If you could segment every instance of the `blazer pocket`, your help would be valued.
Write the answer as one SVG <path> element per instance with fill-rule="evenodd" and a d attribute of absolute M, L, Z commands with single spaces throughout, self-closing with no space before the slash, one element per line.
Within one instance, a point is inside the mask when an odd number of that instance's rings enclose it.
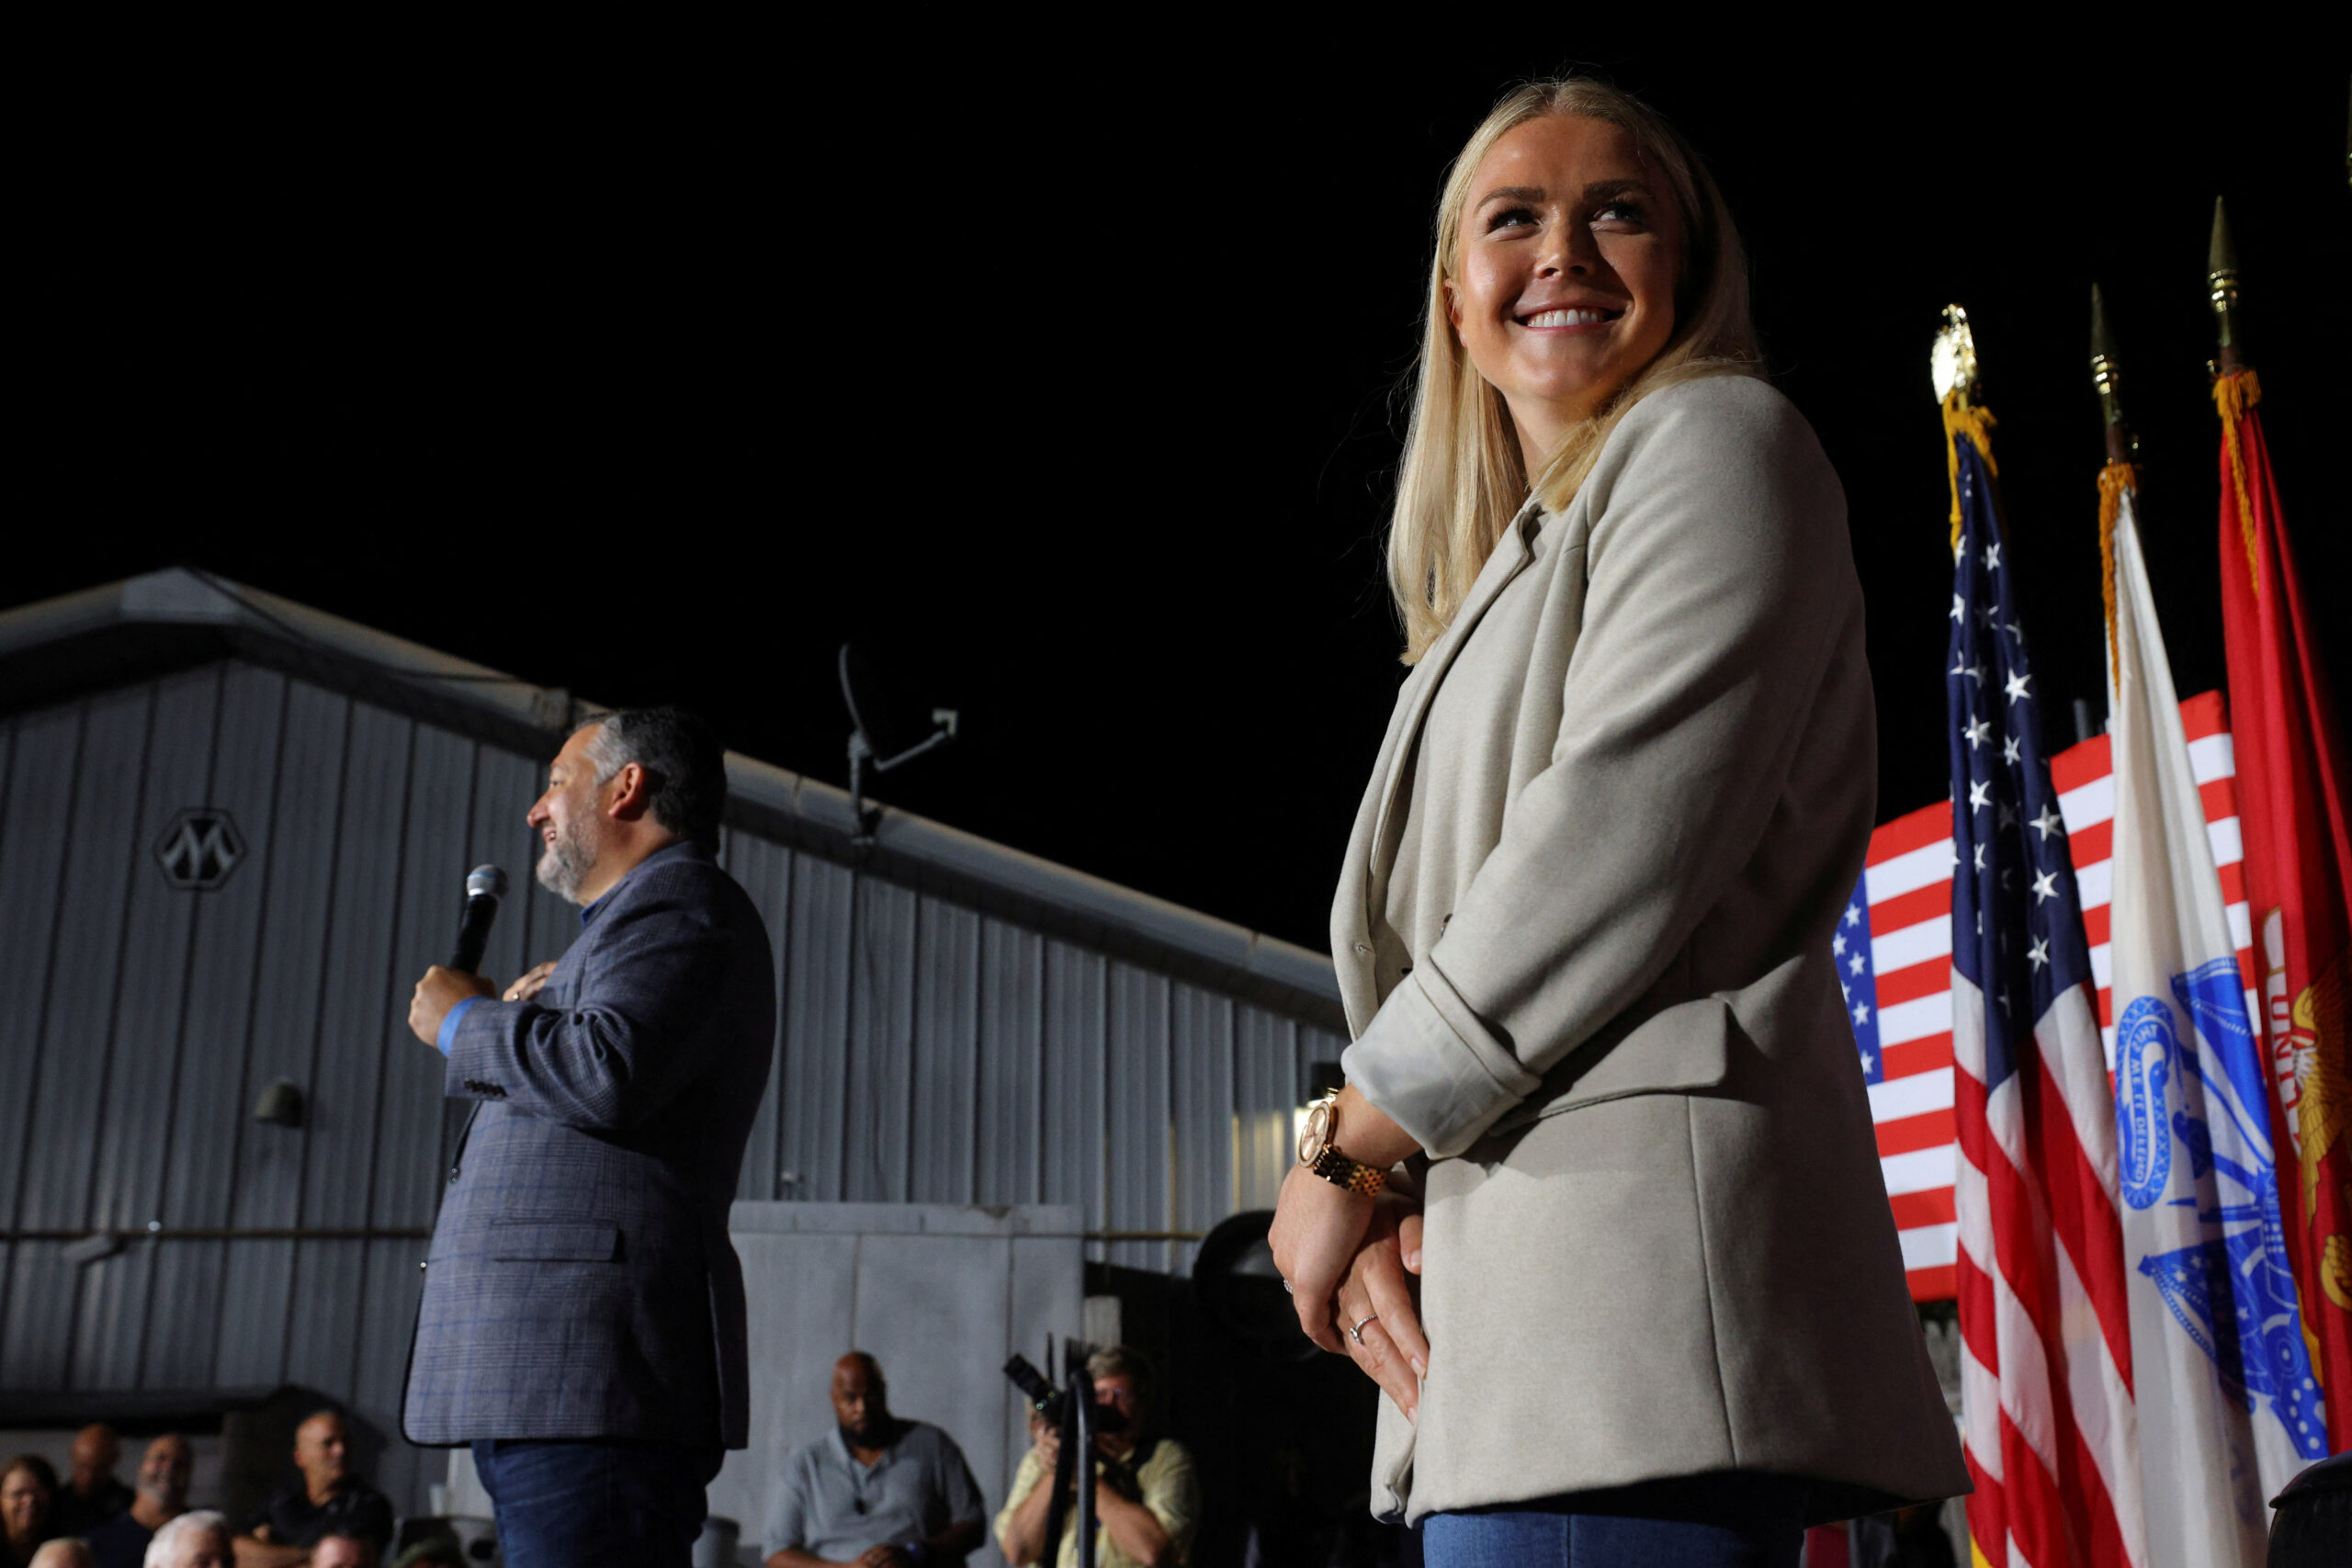
<path fill-rule="evenodd" d="M 1640 1094 L 1692 1091 L 1719 1086 L 1728 1074 L 1730 1011 L 1728 1004 L 1712 996 L 1667 1007 L 1609 1043 L 1607 1034 L 1573 1053 L 1547 1073 L 1545 1085 L 1519 1112 L 1496 1124 L 1498 1131 L 1589 1105 Z"/>
<path fill-rule="evenodd" d="M 492 1223 L 491 1256 L 494 1261 L 556 1261 L 610 1262 L 619 1259 L 621 1235 L 617 1226 L 605 1223 L 511 1220 Z"/>

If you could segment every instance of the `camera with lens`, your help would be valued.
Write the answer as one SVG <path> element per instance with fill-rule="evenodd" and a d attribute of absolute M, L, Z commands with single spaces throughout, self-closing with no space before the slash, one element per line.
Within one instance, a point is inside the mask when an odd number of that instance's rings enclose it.
<path fill-rule="evenodd" d="M 1023 1356 L 1015 1352 L 1004 1365 L 1003 1371 L 1028 1399 L 1035 1412 L 1058 1429 L 1065 1425 L 1071 1390 L 1055 1385 Z M 1096 1434 L 1117 1434 L 1126 1429 L 1127 1418 L 1125 1412 L 1116 1404 L 1097 1404 L 1093 1406 L 1089 1426 Z"/>

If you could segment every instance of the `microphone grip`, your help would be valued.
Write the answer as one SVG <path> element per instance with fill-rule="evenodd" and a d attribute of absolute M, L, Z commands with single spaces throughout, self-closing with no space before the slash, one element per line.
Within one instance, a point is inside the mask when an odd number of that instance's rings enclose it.
<path fill-rule="evenodd" d="M 499 908 L 499 899 L 477 895 L 468 897 L 465 904 L 455 953 L 447 967 L 472 975 L 479 971 L 490 931 Z"/>

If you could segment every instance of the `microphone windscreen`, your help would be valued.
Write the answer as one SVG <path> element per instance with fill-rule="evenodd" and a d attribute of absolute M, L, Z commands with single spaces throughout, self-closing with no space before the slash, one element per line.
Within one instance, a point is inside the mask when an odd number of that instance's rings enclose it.
<path fill-rule="evenodd" d="M 486 897 L 495 900 L 503 900 L 508 891 L 509 884 L 507 874 L 500 866 L 487 863 L 477 867 L 469 874 L 466 881 L 466 890 L 469 897 Z"/>

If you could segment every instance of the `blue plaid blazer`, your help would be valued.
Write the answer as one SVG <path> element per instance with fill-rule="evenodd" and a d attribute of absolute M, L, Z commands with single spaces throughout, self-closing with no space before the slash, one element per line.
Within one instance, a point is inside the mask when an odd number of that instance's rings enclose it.
<path fill-rule="evenodd" d="M 647 858 L 603 898 L 542 990 L 530 1002 L 477 1001 L 459 1018 L 446 1065 L 446 1094 L 480 1102 L 456 1154 L 427 1263 L 404 1400 L 403 1432 L 414 1443 L 448 1446 L 475 1439 L 605 1438 L 741 1449 L 748 1444 L 745 1298 L 727 1224 L 746 1140 L 770 1070 L 775 1005 L 768 936 L 755 906 L 703 846 L 678 842 Z"/>

